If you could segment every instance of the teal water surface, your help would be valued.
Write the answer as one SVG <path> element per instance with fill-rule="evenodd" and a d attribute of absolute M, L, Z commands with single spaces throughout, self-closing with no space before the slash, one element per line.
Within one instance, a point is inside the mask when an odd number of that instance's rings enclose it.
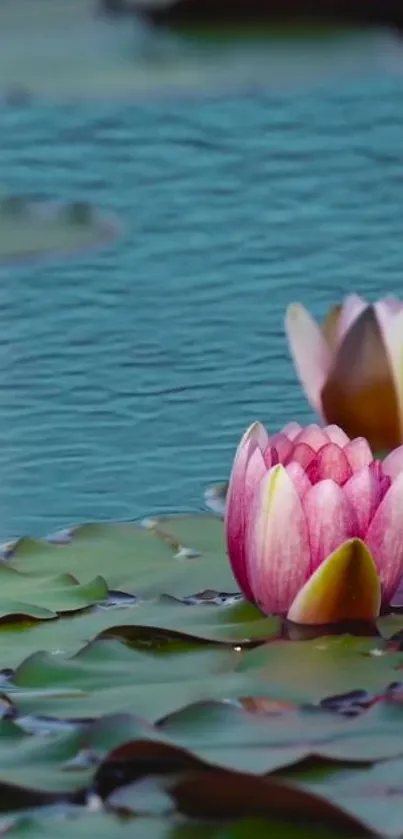
<path fill-rule="evenodd" d="M 125 225 L 124 237 L 104 251 L 0 270 L 0 537 L 5 538 L 24 533 L 41 534 L 79 520 L 144 516 L 154 511 L 201 509 L 203 490 L 209 482 L 226 478 L 236 443 L 246 424 L 259 417 L 273 430 L 292 419 L 307 421 L 313 418 L 296 381 L 283 332 L 284 308 L 289 301 L 301 299 L 319 316 L 346 292 L 355 290 L 373 297 L 388 292 L 403 293 L 403 78 L 373 71 L 353 80 L 344 79 L 323 89 L 276 94 L 257 90 L 242 95 L 121 102 L 1 109 L 0 182 L 7 189 L 63 199 L 86 198 L 119 214 Z"/>

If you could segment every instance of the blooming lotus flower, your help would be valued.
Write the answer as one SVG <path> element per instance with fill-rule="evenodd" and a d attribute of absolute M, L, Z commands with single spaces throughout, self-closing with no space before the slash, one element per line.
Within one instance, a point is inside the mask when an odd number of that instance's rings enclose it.
<path fill-rule="evenodd" d="M 325 422 L 338 423 L 350 437 L 363 435 L 368 439 L 374 451 L 390 450 L 403 442 L 403 303 L 393 298 L 385 298 L 371 305 L 353 293 L 339 306 L 334 306 L 321 328 L 301 304 L 293 304 L 287 308 L 286 329 L 296 369 L 309 401 Z"/>
<path fill-rule="evenodd" d="M 350 439 L 338 426 L 331 425 L 324 428 L 314 425 L 304 428 L 293 422 L 271 438 L 260 423 L 255 423 L 246 431 L 237 449 L 228 487 L 225 516 L 227 549 L 233 572 L 244 595 L 265 613 L 285 615 L 296 623 L 323 624 L 347 620 L 371 620 L 378 616 L 382 604 L 388 604 L 396 591 L 403 573 L 403 445 L 394 451 L 382 462 L 374 460 L 368 442 L 363 438 Z"/>

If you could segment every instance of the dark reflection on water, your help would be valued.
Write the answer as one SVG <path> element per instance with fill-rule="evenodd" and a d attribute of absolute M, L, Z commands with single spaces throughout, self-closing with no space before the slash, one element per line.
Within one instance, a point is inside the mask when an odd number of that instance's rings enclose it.
<path fill-rule="evenodd" d="M 403 188 L 403 84 L 398 75 L 368 74 L 350 83 L 344 79 L 326 90 L 284 95 L 258 93 L 225 99 L 102 104 L 1 110 L 0 178 L 4 188 L 64 199 L 87 198 L 120 214 L 128 228 L 125 239 L 103 252 L 75 260 L 61 259 L 42 265 L 0 269 L 0 476 L 0 533 L 4 538 L 26 531 L 39 534 L 81 519 L 142 516 L 154 511 L 200 508 L 205 485 L 226 477 L 237 438 L 252 419 L 261 418 L 273 430 L 290 419 L 309 420 L 312 416 L 298 387 L 288 355 L 282 325 L 284 306 L 293 299 L 302 299 L 319 315 L 343 294 L 354 289 L 373 297 L 388 291 L 401 294 L 403 270 L 402 204 Z"/>

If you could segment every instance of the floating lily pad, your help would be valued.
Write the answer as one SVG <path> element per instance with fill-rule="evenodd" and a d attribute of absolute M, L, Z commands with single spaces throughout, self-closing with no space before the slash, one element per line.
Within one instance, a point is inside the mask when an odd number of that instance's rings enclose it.
<path fill-rule="evenodd" d="M 340 73 L 362 72 L 363 68 L 376 66 L 378 41 L 380 51 L 384 50 L 385 36 L 348 34 L 342 39 L 331 34 L 331 38 L 300 40 L 296 49 L 295 38 L 278 40 L 278 31 L 270 32 L 265 40 L 245 31 L 241 40 L 228 39 L 224 50 L 222 42 L 206 41 L 204 37 L 195 39 L 155 31 L 137 17 L 102 16 L 96 13 L 92 0 L 69 0 L 68 4 L 60 0 L 35 0 L 34 14 L 25 0 L 2 3 L 0 10 L 0 77 L 4 97 L 12 106 L 23 107 L 36 97 L 69 98 L 120 97 L 155 93 L 209 91 L 215 94 L 218 89 L 231 90 L 259 85 L 271 89 L 337 77 Z"/>
<path fill-rule="evenodd" d="M 40 649 L 50 653 L 61 652 L 67 655 L 75 654 L 84 644 L 98 636 L 122 639 L 134 645 L 142 644 L 161 648 L 164 644 L 168 648 L 171 641 L 201 642 L 234 646 L 246 646 L 274 638 L 279 633 L 280 621 L 276 618 L 264 618 L 252 604 L 241 603 L 225 606 L 189 606 L 164 599 L 159 601 L 121 608 L 97 609 L 60 618 L 49 626 L 43 622 L 33 625 L 29 623 L 8 623 L 0 627 L 0 659 L 4 667 L 16 667 L 28 655 Z"/>
<path fill-rule="evenodd" d="M 399 637 L 401 615 L 385 616 L 359 635 L 324 636 L 291 641 L 280 618 L 265 617 L 239 594 L 226 554 L 223 523 L 218 516 L 203 514 L 159 517 L 139 524 L 84 524 L 50 540 L 21 539 L 6 546 L 0 568 L 0 617 L 1 712 L 0 729 L 0 809 L 7 813 L 41 807 L 46 818 L 10 816 L 9 835 L 37 837 L 40 825 L 52 825 L 52 835 L 59 835 L 56 809 L 74 818 L 72 830 L 84 836 L 103 814 L 103 800 L 111 813 L 105 817 L 111 837 L 120 833 L 119 814 L 129 815 L 151 836 L 173 839 L 242 837 L 257 816 L 266 815 L 258 824 L 287 839 L 289 808 L 311 828 L 319 820 L 329 825 L 318 839 L 334 839 L 333 829 L 380 831 L 380 820 L 372 806 L 366 815 L 361 790 L 367 768 L 379 761 L 398 763 L 403 757 L 400 733 L 403 717 L 403 654 Z M 397 839 L 400 808 L 386 824 L 384 836 Z M 94 822 L 76 809 L 87 801 L 96 812 Z M 346 802 L 345 772 L 353 777 L 351 800 Z M 380 780 L 382 802 L 387 797 L 387 782 Z M 300 637 L 299 627 L 292 627 L 291 637 Z M 241 817 L 250 820 L 241 825 L 233 821 Z M 208 819 L 208 827 L 194 819 Z"/>
<path fill-rule="evenodd" d="M 138 839 L 216 839 L 224 839 L 222 823 L 199 823 L 195 820 L 190 824 L 176 818 L 143 817 L 129 818 L 119 818 L 110 812 L 91 812 L 90 808 L 80 809 L 63 808 L 58 811 L 10 818 L 5 821 L 7 839 L 57 839 L 71 839 L 72 835 L 78 839 Z M 316 839 L 334 839 L 333 836 L 320 837 Z M 261 839 L 259 834 L 253 834 L 257 839 Z M 312 837 L 301 837 L 301 839 L 312 839 Z"/>
<path fill-rule="evenodd" d="M 93 247 L 106 245 L 118 235 L 120 225 L 111 215 L 101 212 L 86 201 L 79 201 L 64 205 L 34 201 L 22 195 L 5 195 L 0 200 L 0 261 L 11 262 L 61 254 L 67 254 Z"/>
<path fill-rule="evenodd" d="M 104 600 L 108 595 L 108 589 L 105 580 L 99 576 L 95 577 L 84 584 L 80 584 L 74 576 L 68 573 L 63 573 L 57 576 L 42 574 L 38 570 L 37 574 L 24 573 L 24 571 L 3 563 L 0 567 L 0 622 L 6 618 L 27 617 L 42 620 L 47 620 L 56 617 L 58 613 L 64 613 L 84 609 L 93 604 Z"/>
<path fill-rule="evenodd" d="M 161 652 L 145 643 L 144 648 L 130 649 L 115 640 L 99 640 L 90 644 L 73 657 L 36 652 L 19 666 L 7 690 L 19 711 L 24 714 L 42 713 L 52 716 L 78 718 L 101 715 L 119 710 L 127 713 L 131 712 L 152 720 L 194 701 L 212 696 L 222 698 L 230 692 L 236 695 L 246 690 L 245 680 L 233 672 L 236 655 L 228 649 L 178 646 L 173 642 L 169 648 L 163 647 Z"/>
<path fill-rule="evenodd" d="M 122 715 L 113 715 L 87 725 L 77 725 L 76 730 L 57 733 L 50 737 L 38 736 L 34 737 L 26 733 L 13 721 L 0 721 L 1 754 L 0 759 L 0 810 L 7 810 L 7 799 L 6 790 L 2 790 L 1 784 L 15 784 L 30 790 L 36 789 L 41 792 L 61 792 L 78 790 L 89 782 L 94 772 L 94 764 L 99 763 L 109 750 L 126 741 L 130 730 L 135 738 L 145 728 L 140 726 L 133 717 Z"/>
<path fill-rule="evenodd" d="M 133 524 L 93 524 L 83 525 L 75 529 L 71 542 L 65 545 L 54 544 L 41 540 L 21 539 L 9 554 L 9 565 L 18 571 L 37 575 L 55 572 L 73 574 L 83 583 L 93 578 L 94 572 L 105 577 L 109 588 L 145 598 L 157 597 L 162 594 L 184 597 L 210 588 L 219 591 L 236 591 L 237 589 L 224 549 L 222 524 L 211 516 L 188 516 L 148 523 L 147 527 Z"/>

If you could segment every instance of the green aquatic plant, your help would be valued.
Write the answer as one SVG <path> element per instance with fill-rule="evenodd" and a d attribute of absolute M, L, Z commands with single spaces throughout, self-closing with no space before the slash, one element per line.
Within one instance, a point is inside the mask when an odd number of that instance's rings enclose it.
<path fill-rule="evenodd" d="M 265 616 L 240 595 L 226 556 L 223 521 L 217 516 L 200 514 L 154 518 L 141 523 L 81 525 L 48 540 L 23 538 L 4 546 L 0 574 L 0 659 L 2 663 L 0 717 L 0 827 L 11 837 L 63 836 L 66 828 L 80 835 L 182 837 L 241 837 L 275 835 L 335 839 L 341 829 L 350 838 L 362 834 L 396 837 L 403 822 L 403 800 L 397 791 L 390 808 L 388 792 L 402 768 L 403 750 L 401 744 L 403 655 L 399 642 L 403 621 L 398 611 L 380 617 L 372 624 L 315 629 L 310 634 L 280 618 Z M 375 805 L 371 789 L 378 789 Z"/>

